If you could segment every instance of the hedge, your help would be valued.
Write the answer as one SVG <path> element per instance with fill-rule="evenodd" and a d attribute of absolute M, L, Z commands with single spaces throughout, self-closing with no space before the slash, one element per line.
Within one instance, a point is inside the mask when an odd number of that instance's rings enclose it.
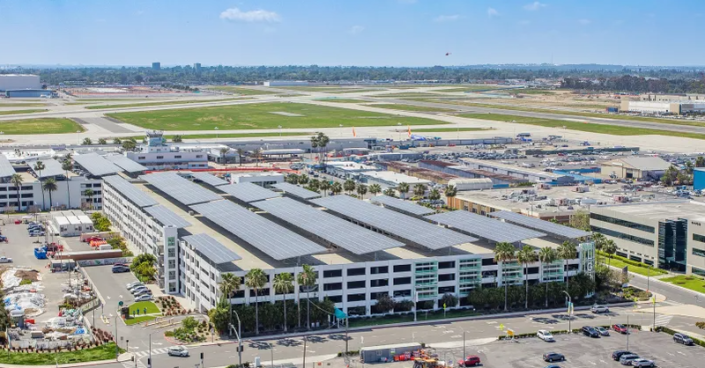
<path fill-rule="evenodd" d="M 537 332 L 532 333 L 516 334 L 511 338 L 505 335 L 498 336 L 498 340 L 505 340 L 515 338 L 530 338 L 537 337 Z M 553 335 L 567 334 L 569 330 L 558 330 L 556 331 L 549 331 Z M 637 329 L 641 329 L 642 325 L 636 325 L 630 324 L 628 325 L 624 325 L 630 328 Z M 572 329 L 572 333 L 582 333 L 581 327 L 576 329 Z M 602 326 L 592 326 L 595 327 L 602 327 L 608 329 L 612 326 L 604 325 Z"/>
<path fill-rule="evenodd" d="M 636 261 L 614 254 L 611 258 L 619 260 L 629 265 L 645 268 L 650 268 L 654 273 L 659 274 L 667 274 L 668 272 L 664 270 L 651 266 L 641 262 Z M 597 253 L 605 257 L 610 258 L 608 254 L 603 251 L 598 250 Z"/>
<path fill-rule="evenodd" d="M 678 332 L 666 327 L 660 326 L 659 325 L 656 329 L 657 332 L 664 332 L 670 335 L 673 335 Z M 689 336 L 693 341 L 693 343 L 702 347 L 705 347 L 705 341 Z"/>

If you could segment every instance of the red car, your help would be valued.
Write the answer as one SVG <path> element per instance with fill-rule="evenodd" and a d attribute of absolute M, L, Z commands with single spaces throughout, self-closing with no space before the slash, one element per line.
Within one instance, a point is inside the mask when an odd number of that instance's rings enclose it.
<path fill-rule="evenodd" d="M 616 324 L 612 326 L 612 329 L 616 332 L 620 333 L 621 334 L 626 334 L 629 332 L 627 327 L 623 325 L 619 324 Z"/>
<path fill-rule="evenodd" d="M 477 356 L 472 355 L 466 357 L 465 360 L 459 360 L 457 364 L 461 367 L 465 367 L 476 366 L 481 364 L 481 359 Z"/>

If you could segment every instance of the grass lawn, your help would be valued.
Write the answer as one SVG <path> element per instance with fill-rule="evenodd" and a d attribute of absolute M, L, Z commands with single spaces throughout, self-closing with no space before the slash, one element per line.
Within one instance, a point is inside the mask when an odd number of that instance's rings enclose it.
<path fill-rule="evenodd" d="M 321 99 L 316 99 L 316 101 L 330 102 L 337 103 L 362 103 L 367 102 L 367 101 L 355 99 L 339 98 L 319 98 Z"/>
<path fill-rule="evenodd" d="M 47 105 L 43 103 L 17 103 L 19 102 L 4 103 L 0 102 L 0 108 L 3 107 L 43 107 Z"/>
<path fill-rule="evenodd" d="M 56 134 L 81 132 L 85 130 L 81 125 L 69 119 L 63 118 L 40 118 L 36 119 L 16 120 L 4 121 L 0 121 L 0 130 L 5 134 Z"/>
<path fill-rule="evenodd" d="M 324 91 L 328 93 L 339 94 L 351 93 L 364 92 L 370 92 L 381 91 L 378 89 L 358 89 L 351 88 L 347 89 L 343 89 L 328 91 Z"/>
<path fill-rule="evenodd" d="M 9 115 L 22 114 L 26 114 L 44 112 L 48 111 L 48 109 L 28 109 L 24 110 L 18 110 L 0 111 L 0 115 Z"/>
<path fill-rule="evenodd" d="M 398 110 L 410 111 L 431 112 L 454 112 L 457 110 L 442 108 L 428 107 L 411 105 L 399 104 L 371 104 L 366 106 Z"/>
<path fill-rule="evenodd" d="M 208 139 L 231 138 L 251 138 L 270 137 L 289 136 L 312 136 L 316 134 L 315 132 L 270 132 L 266 133 L 231 133 L 217 134 L 213 133 L 203 134 L 195 134 L 181 135 L 182 139 Z M 141 136 L 135 136 L 133 137 L 119 137 L 122 140 L 133 138 L 139 142 L 145 137 Z M 176 135 L 164 135 L 165 139 L 171 140 Z M 105 139 L 111 142 L 115 137 L 106 137 Z"/>
<path fill-rule="evenodd" d="M 389 316 L 373 318 L 351 318 L 349 324 L 349 328 L 358 327 L 375 326 L 398 323 L 411 322 L 415 321 L 413 313 L 410 314 Z M 434 312 L 429 311 L 427 315 L 425 311 L 417 311 L 417 321 L 434 320 L 439 320 L 453 318 L 477 316 L 481 314 L 475 311 L 469 310 L 448 310 L 444 318 L 443 310 Z"/>
<path fill-rule="evenodd" d="M 604 257 L 604 263 L 609 265 L 615 267 L 622 269 L 626 266 L 628 266 L 628 271 L 636 273 L 640 275 L 647 276 L 655 276 L 662 275 L 663 271 L 659 269 L 653 268 L 650 269 L 646 267 L 637 266 L 630 264 L 625 263 L 624 261 L 615 257 L 611 258 L 611 262 L 608 257 Z"/>
<path fill-rule="evenodd" d="M 368 97 L 387 98 L 385 97 L 394 98 L 431 98 L 448 97 L 440 94 L 425 92 L 417 92 L 419 93 L 411 92 L 402 92 L 398 93 L 391 93 L 374 95 Z M 440 103 L 440 100 L 433 100 L 429 99 L 428 102 Z"/>
<path fill-rule="evenodd" d="M 238 99 L 220 99 L 198 100 L 167 101 L 158 102 L 136 103 L 126 104 L 104 105 L 97 105 L 84 107 L 87 109 L 112 109 L 119 108 L 142 107 L 152 106 L 173 105 L 177 105 L 199 103 L 219 102 L 234 101 L 243 100 L 243 97 Z"/>
<path fill-rule="evenodd" d="M 660 281 L 668 282 L 673 284 L 679 286 L 698 292 L 705 293 L 705 280 L 701 277 L 680 275 L 676 276 L 667 278 L 661 278 Z"/>
<path fill-rule="evenodd" d="M 518 89 L 517 88 L 516 93 L 520 94 L 531 95 L 549 95 L 554 94 L 557 92 L 551 90 L 533 89 Z"/>
<path fill-rule="evenodd" d="M 114 360 L 116 357 L 116 348 L 114 343 L 109 343 L 101 346 L 78 351 L 54 353 L 30 353 L 12 352 L 8 355 L 5 351 L 0 356 L 0 363 L 4 364 L 25 365 L 42 365 L 53 366 L 58 363 L 59 364 L 79 363 L 106 360 Z M 119 348 L 119 352 L 123 353 L 124 349 Z"/>
<path fill-rule="evenodd" d="M 87 105 L 96 103 L 98 102 L 68 102 L 63 105 L 71 106 L 74 105 Z"/>
<path fill-rule="evenodd" d="M 252 129 L 276 129 L 280 126 L 286 129 L 301 128 L 323 128 L 336 127 L 340 124 L 359 127 L 368 126 L 390 126 L 399 123 L 403 125 L 425 125 L 446 124 L 442 122 L 425 118 L 401 117 L 389 114 L 376 113 L 340 108 L 297 103 L 260 103 L 252 104 L 206 107 L 187 109 L 135 112 L 113 113 L 107 115 L 125 122 L 149 129 L 168 130 L 212 130 L 216 127 L 221 130 Z"/>
<path fill-rule="evenodd" d="M 134 310 L 139 310 L 139 314 L 143 314 L 145 307 L 148 313 L 146 314 L 162 313 L 159 309 L 156 305 L 156 304 L 150 301 L 145 301 L 141 302 L 138 302 L 131 305 L 129 307 L 130 314 L 132 314 Z"/>
<path fill-rule="evenodd" d="M 156 316 L 151 316 L 147 315 L 149 316 L 139 316 L 132 318 L 131 318 L 124 320 L 125 324 L 129 326 L 142 323 L 156 319 Z"/>
<path fill-rule="evenodd" d="M 419 132 L 456 132 L 461 131 L 459 132 L 470 131 L 479 131 L 490 130 L 493 128 L 426 128 L 424 129 L 414 129 L 413 128 L 412 133 Z"/>
<path fill-rule="evenodd" d="M 565 127 L 566 129 L 596 133 L 626 136 L 651 135 L 660 135 L 699 139 L 705 139 L 705 134 L 690 133 L 651 129 L 646 129 L 615 125 L 611 125 L 591 123 L 584 123 L 553 119 L 548 119 L 518 116 L 514 115 L 494 114 L 475 113 L 473 114 L 459 114 L 458 116 L 470 118 L 506 122 L 510 122 L 556 128 L 561 128 Z"/>
<path fill-rule="evenodd" d="M 449 89 L 437 90 L 437 92 L 473 92 L 488 91 L 492 91 L 502 89 L 502 87 L 490 85 L 470 85 L 462 87 Z"/>
<path fill-rule="evenodd" d="M 229 86 L 206 86 L 207 89 L 229 92 L 245 95 L 264 95 L 275 94 L 279 91 L 269 91 L 257 89 L 249 89 L 245 87 Z"/>

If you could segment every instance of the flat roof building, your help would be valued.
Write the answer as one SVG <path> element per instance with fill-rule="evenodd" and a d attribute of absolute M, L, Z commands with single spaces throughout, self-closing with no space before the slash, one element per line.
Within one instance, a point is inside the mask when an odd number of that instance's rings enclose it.
<path fill-rule="evenodd" d="M 632 156 L 619 158 L 602 163 L 601 168 L 601 175 L 606 178 L 619 179 L 652 180 L 658 180 L 671 165 L 670 163 L 658 157 L 644 157 Z"/>

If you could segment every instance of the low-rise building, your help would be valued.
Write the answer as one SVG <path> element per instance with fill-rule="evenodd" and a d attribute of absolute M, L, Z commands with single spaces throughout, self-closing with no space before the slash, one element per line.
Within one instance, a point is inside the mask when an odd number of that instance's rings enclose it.
<path fill-rule="evenodd" d="M 658 180 L 671 165 L 670 163 L 658 157 L 648 157 L 630 156 L 628 157 L 623 157 L 608 161 L 601 164 L 601 175 L 606 178 L 617 179 L 652 180 Z"/>
<path fill-rule="evenodd" d="M 146 167 L 150 170 L 198 169 L 207 168 L 210 151 L 207 147 L 203 147 L 197 144 L 166 144 L 162 131 L 151 131 L 147 133 L 147 144 L 142 146 L 139 151 L 130 151 L 126 153 L 126 157 Z"/>
<path fill-rule="evenodd" d="M 285 176 L 283 173 L 273 172 L 262 172 L 260 173 L 230 173 L 230 181 L 232 184 L 249 183 L 253 183 L 269 189 L 272 185 L 285 182 Z"/>

